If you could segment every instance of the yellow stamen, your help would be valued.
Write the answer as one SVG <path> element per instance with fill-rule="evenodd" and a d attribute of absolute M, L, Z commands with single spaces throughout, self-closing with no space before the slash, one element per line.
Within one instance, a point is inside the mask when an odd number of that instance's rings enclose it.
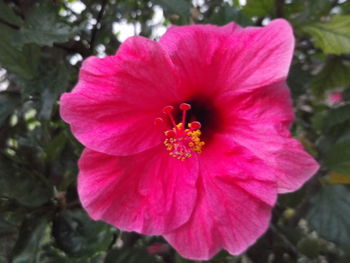
<path fill-rule="evenodd" d="M 195 130 L 190 130 L 190 123 L 188 129 L 183 129 L 181 122 L 175 126 L 177 127 L 172 129 L 177 136 L 165 139 L 164 142 L 167 150 L 170 151 L 170 156 L 183 161 L 192 156 L 192 152 L 198 153 L 198 154 L 202 153 L 202 149 L 205 144 L 206 143 L 200 140 L 201 132 L 199 129 Z"/>

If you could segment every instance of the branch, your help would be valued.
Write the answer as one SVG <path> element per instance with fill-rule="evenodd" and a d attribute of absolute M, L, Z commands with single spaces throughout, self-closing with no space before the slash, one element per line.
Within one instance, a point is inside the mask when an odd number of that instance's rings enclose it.
<path fill-rule="evenodd" d="M 255 23 L 255 26 L 262 26 L 262 23 L 265 17 L 258 17 Z"/>
<path fill-rule="evenodd" d="M 77 53 L 81 54 L 83 58 L 85 58 L 91 55 L 91 51 L 80 41 L 81 42 L 73 41 L 73 40 L 66 43 L 58 44 L 60 43 L 55 43 L 54 46 L 55 47 L 59 48 L 64 50 L 70 54 L 74 54 Z"/>
<path fill-rule="evenodd" d="M 96 35 L 98 31 L 103 15 L 108 2 L 108 0 L 103 0 L 102 4 L 101 9 L 98 14 L 96 20 L 96 24 L 95 24 L 93 29 L 92 30 L 91 38 L 90 43 L 90 51 L 93 52 L 95 45 Z"/>
<path fill-rule="evenodd" d="M 271 231 L 280 238 L 283 243 L 289 248 L 291 252 L 293 252 L 296 256 L 301 257 L 302 255 L 299 251 L 297 247 L 279 230 L 275 225 L 271 224 L 270 227 Z"/>
<path fill-rule="evenodd" d="M 292 218 L 288 220 L 288 224 L 292 226 L 296 226 L 300 220 L 301 218 L 305 217 L 306 214 L 309 208 L 310 200 L 319 189 L 321 186 L 319 179 L 319 176 L 316 176 L 316 177 L 309 181 L 305 186 L 305 192 L 303 200 L 298 206 L 295 210 L 295 214 Z"/>
<path fill-rule="evenodd" d="M 275 0 L 275 12 L 276 18 L 283 18 L 284 16 L 284 9 L 283 11 L 284 4 L 284 0 Z"/>
<path fill-rule="evenodd" d="M 0 23 L 12 28 L 16 30 L 18 30 L 21 28 L 19 26 L 15 25 L 4 20 L 0 18 Z"/>

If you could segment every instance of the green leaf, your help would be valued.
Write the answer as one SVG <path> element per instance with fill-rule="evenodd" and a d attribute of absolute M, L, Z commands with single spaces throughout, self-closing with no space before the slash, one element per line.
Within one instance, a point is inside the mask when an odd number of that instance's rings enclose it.
<path fill-rule="evenodd" d="M 350 121 L 350 105 L 346 105 L 341 107 L 333 109 L 327 112 L 327 114 L 322 122 L 322 130 L 326 133 L 333 132 L 335 129 L 340 128 L 338 129 L 343 129 L 344 124 L 345 124 Z"/>
<path fill-rule="evenodd" d="M 305 93 L 306 88 L 310 82 L 311 78 L 310 74 L 306 71 L 302 70 L 300 64 L 295 64 L 297 65 L 292 65 L 288 77 L 288 85 L 291 91 L 294 98 L 296 98 L 301 95 Z"/>
<path fill-rule="evenodd" d="M 327 15 L 332 7 L 331 1 L 327 0 L 294 0 L 283 7 L 285 15 L 288 19 L 293 20 L 293 24 L 304 24 L 308 21 L 314 21 L 318 19 L 323 15 Z"/>
<path fill-rule="evenodd" d="M 297 246 L 301 253 L 305 255 L 309 258 L 313 259 L 317 258 L 320 254 L 322 252 L 326 250 L 327 248 L 324 243 L 322 243 L 320 239 L 309 237 L 305 237 L 298 242 Z"/>
<path fill-rule="evenodd" d="M 17 169 L 10 164 L 10 160 L 4 158 L 0 158 L 0 196 L 12 199 L 14 199 L 21 204 L 30 207 L 37 207 L 49 201 L 52 195 L 52 190 L 42 178 L 38 176 L 33 175 L 21 169 Z"/>
<path fill-rule="evenodd" d="M 110 226 L 102 222 L 96 222 L 90 219 L 84 211 L 80 210 L 67 210 L 58 215 L 57 215 L 53 222 L 53 236 L 54 236 L 58 247 L 68 254 L 74 257 L 89 257 L 101 251 L 106 250 L 113 240 L 113 234 Z"/>
<path fill-rule="evenodd" d="M 336 144 L 331 147 L 326 155 L 325 160 L 326 165 L 332 170 L 339 173 L 344 174 L 349 174 L 350 172 L 350 141 L 345 141 L 347 142 L 340 142 Z"/>
<path fill-rule="evenodd" d="M 324 53 L 329 54 L 335 54 L 350 53 L 350 15 L 337 15 L 333 16 L 331 20 L 326 22 L 321 22 L 311 23 L 302 27 L 302 30 L 306 33 L 312 36 L 316 46 L 323 50 Z"/>
<path fill-rule="evenodd" d="M 328 59 L 325 64 L 323 68 L 314 78 L 311 84 L 313 91 L 316 96 L 320 97 L 324 95 L 325 91 L 339 87 L 349 85 L 350 66 L 346 65 L 343 60 L 339 57 L 333 57 Z"/>
<path fill-rule="evenodd" d="M 49 120 L 51 116 L 53 109 L 54 105 L 56 102 L 60 94 L 67 90 L 69 84 L 70 72 L 68 68 L 64 63 L 50 72 L 49 71 L 48 75 L 40 79 L 38 85 L 38 89 L 42 91 L 41 94 L 41 98 L 42 104 L 39 116 L 45 120 Z"/>
<path fill-rule="evenodd" d="M 72 37 L 78 32 L 78 28 L 72 27 L 66 24 L 59 21 L 58 16 L 54 9 L 50 8 L 40 5 L 35 5 L 29 12 L 27 16 L 25 21 L 25 25 L 18 31 L 14 37 L 14 42 L 17 46 L 21 48 L 24 44 L 29 43 L 34 43 L 40 46 L 51 46 L 55 43 L 62 43 L 68 41 Z"/>
<path fill-rule="evenodd" d="M 174 0 L 152 0 L 153 3 L 162 7 L 165 12 L 175 24 L 183 24 L 187 23 L 191 14 L 190 10 L 191 12 L 192 5 L 190 1 L 182 0 L 172 1 Z M 177 16 L 179 16 L 179 18 L 175 19 L 173 18 Z"/>
<path fill-rule="evenodd" d="M 92 257 L 84 259 L 74 258 L 70 257 L 67 255 L 62 251 L 57 248 L 53 247 L 51 243 L 47 245 L 43 246 L 40 252 L 40 256 L 38 262 L 36 263 L 102 263 L 103 261 L 104 255 L 99 255 Z"/>
<path fill-rule="evenodd" d="M 31 217 L 25 220 L 21 226 L 19 235 L 15 246 L 12 253 L 13 253 L 12 258 L 12 263 L 30 263 L 41 262 L 37 258 L 39 248 L 42 242 L 45 235 L 45 230 L 49 227 L 48 223 L 48 219 L 43 215 L 41 216 Z"/>
<path fill-rule="evenodd" d="M 0 15 L 0 19 L 1 19 L 13 25 L 19 26 L 22 25 L 23 22 L 21 18 L 14 13 L 10 7 L 6 4 L 5 4 L 3 0 L 0 0 L 0 11 L 1 9 Z"/>
<path fill-rule="evenodd" d="M 34 45 L 25 45 L 21 50 L 14 47 L 12 41 L 14 35 L 16 31 L 4 25 L 0 24 L 0 65 L 12 73 L 16 74 L 24 78 L 31 79 L 36 75 L 40 54 L 40 48 Z"/>
<path fill-rule="evenodd" d="M 341 14 L 350 14 L 350 2 L 348 1 L 342 1 L 344 2 L 339 5 L 341 8 Z"/>
<path fill-rule="evenodd" d="M 1 217 L 0 216 L 0 236 L 7 235 L 5 234 L 10 234 L 16 231 L 16 226 L 12 224 L 6 220 Z M 1 216 L 1 213 L 0 215 Z"/>
<path fill-rule="evenodd" d="M 108 253 L 104 263 L 141 263 L 139 262 L 146 263 L 154 263 L 158 262 L 153 256 L 149 255 L 145 249 L 139 248 L 123 248 L 121 249 L 113 249 Z"/>
<path fill-rule="evenodd" d="M 10 253 L 16 241 L 18 233 L 18 229 L 12 223 L 8 223 L 11 221 L 6 221 L 2 218 L 1 217 L 6 217 L 6 215 L 4 216 L 5 213 L 0 212 L 0 259 L 0 263 L 8 263 L 9 261 Z"/>
<path fill-rule="evenodd" d="M 350 105 L 346 105 L 341 107 L 329 110 L 328 112 L 325 112 L 324 116 L 321 122 L 321 135 L 319 139 L 317 144 L 319 150 L 322 154 L 326 164 L 338 170 L 336 162 L 342 162 L 343 159 L 336 160 L 332 155 L 333 151 L 337 151 L 337 148 L 342 144 L 350 141 Z M 336 153 L 336 156 L 340 155 L 342 153 Z M 332 149 L 332 153 L 330 152 Z"/>
<path fill-rule="evenodd" d="M 62 152 L 66 144 L 67 140 L 66 134 L 63 132 L 62 132 L 55 137 L 47 144 L 45 145 L 45 149 L 47 160 L 50 162 L 54 162 L 54 161 L 59 159 L 60 155 Z"/>
<path fill-rule="evenodd" d="M 247 17 L 239 10 L 236 9 L 236 8 L 229 6 L 227 3 L 219 9 L 215 11 L 214 12 L 210 18 L 209 17 L 208 23 L 213 24 L 220 25 L 224 25 L 233 21 L 241 25 L 241 26 L 245 26 L 252 25 L 252 21 Z"/>
<path fill-rule="evenodd" d="M 8 219 L 6 212 L 0 209 L 0 262 L 7 262 L 7 260 L 5 260 L 5 254 L 7 257 L 11 249 L 14 245 L 18 234 L 17 226 Z M 1 257 L 4 256 L 4 258 Z"/>
<path fill-rule="evenodd" d="M 37 263 L 76 263 L 76 262 L 68 258 L 63 252 L 56 248 L 49 246 L 44 246 L 41 252 L 40 259 L 41 260 Z"/>
<path fill-rule="evenodd" d="M 248 0 L 246 4 L 243 8 L 243 13 L 249 17 L 261 17 L 270 16 L 274 14 L 274 7 L 275 9 L 274 2 L 276 1 L 272 0 L 258 0 L 260 1 L 252 0 Z"/>
<path fill-rule="evenodd" d="M 323 187 L 319 193 L 312 198 L 311 203 L 311 208 L 308 213 L 307 218 L 319 234 L 328 240 L 349 248 L 350 240 L 350 223 L 349 219 L 350 215 L 350 191 L 346 186 L 338 185 L 328 185 Z"/>
<path fill-rule="evenodd" d="M 1 92 L 0 95 L 0 127 L 4 122 L 14 111 L 18 105 L 20 101 L 20 99 L 18 95 L 10 93 L 11 92 Z"/>

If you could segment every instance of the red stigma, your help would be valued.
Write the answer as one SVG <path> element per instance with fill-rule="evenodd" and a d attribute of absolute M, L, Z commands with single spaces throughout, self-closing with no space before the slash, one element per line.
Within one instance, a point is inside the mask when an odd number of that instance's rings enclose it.
<path fill-rule="evenodd" d="M 192 121 L 194 122 L 191 122 L 189 126 L 190 126 L 191 129 L 196 130 L 201 128 L 201 123 L 197 121 Z"/>
<path fill-rule="evenodd" d="M 163 111 L 163 113 L 167 114 L 171 113 L 174 109 L 174 107 L 170 105 L 166 106 L 165 106 L 162 111 Z"/>
<path fill-rule="evenodd" d="M 186 103 L 181 103 L 179 107 L 180 109 L 186 111 L 191 109 L 191 105 Z"/>

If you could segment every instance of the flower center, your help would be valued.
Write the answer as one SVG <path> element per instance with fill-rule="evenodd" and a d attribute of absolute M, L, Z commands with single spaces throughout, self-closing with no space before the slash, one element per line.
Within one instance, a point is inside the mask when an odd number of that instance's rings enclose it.
<path fill-rule="evenodd" d="M 180 123 L 176 123 L 173 115 L 174 107 L 169 105 L 163 108 L 163 113 L 167 115 L 173 127 L 170 129 L 166 129 L 164 133 L 165 137 L 164 144 L 166 148 L 169 152 L 169 155 L 175 158 L 183 161 L 191 157 L 195 153 L 200 154 L 205 143 L 200 140 L 201 132 L 200 130 L 201 126 L 200 122 L 196 121 L 191 122 L 186 125 L 186 115 L 187 111 L 191 109 L 191 105 L 186 103 L 182 103 L 179 107 L 182 112 L 182 120 Z M 154 120 L 156 125 L 161 125 L 165 123 L 164 118 L 158 118 Z"/>

